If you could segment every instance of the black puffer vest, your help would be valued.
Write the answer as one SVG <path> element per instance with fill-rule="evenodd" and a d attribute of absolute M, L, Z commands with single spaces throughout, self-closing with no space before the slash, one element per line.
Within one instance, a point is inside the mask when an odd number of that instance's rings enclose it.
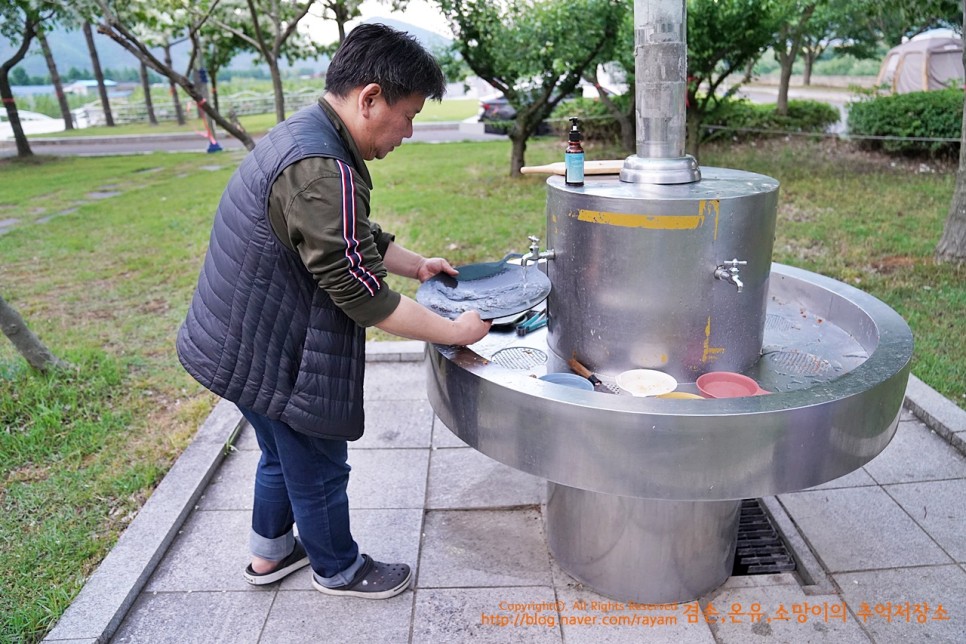
<path fill-rule="evenodd" d="M 335 305 L 304 266 L 298 254 L 285 247 L 273 233 L 267 213 L 270 190 L 277 177 L 289 164 L 314 155 L 341 159 L 352 166 L 352 159 L 339 135 L 319 104 L 303 109 L 271 130 L 244 160 L 230 180 L 217 209 L 206 257 L 186 320 L 179 331 L 176 350 L 185 369 L 204 386 L 220 396 L 270 418 L 284 422 L 297 431 L 323 438 L 355 440 L 363 434 L 364 418 L 362 401 L 365 358 L 365 331 Z"/>

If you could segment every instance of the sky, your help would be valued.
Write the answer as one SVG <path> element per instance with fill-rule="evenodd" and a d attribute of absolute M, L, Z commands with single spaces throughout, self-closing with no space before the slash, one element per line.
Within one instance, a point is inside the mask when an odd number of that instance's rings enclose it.
<path fill-rule="evenodd" d="M 381 17 L 387 17 L 406 22 L 427 30 L 433 31 L 451 39 L 452 33 L 437 6 L 433 3 L 423 0 L 410 0 L 405 11 L 401 12 L 392 12 L 387 3 L 374 0 L 364 0 L 361 6 L 362 19 Z M 321 19 L 308 16 L 305 20 L 308 31 L 317 42 L 327 43 L 334 42 L 338 37 L 338 31 L 334 21 Z M 359 21 L 352 21 L 347 26 L 347 32 L 356 25 Z"/>

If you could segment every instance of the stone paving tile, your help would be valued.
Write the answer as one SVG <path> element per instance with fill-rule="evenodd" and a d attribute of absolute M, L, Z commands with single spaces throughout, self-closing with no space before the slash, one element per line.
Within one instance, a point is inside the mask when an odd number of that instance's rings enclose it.
<path fill-rule="evenodd" d="M 392 401 L 374 400 L 366 403 L 366 421 L 365 432 L 360 440 L 349 443 L 350 449 L 379 448 L 428 448 L 431 442 L 432 426 L 434 416 L 430 403 L 426 399 L 410 401 Z"/>
<path fill-rule="evenodd" d="M 429 455 L 429 449 L 362 449 L 350 451 L 348 461 L 352 469 L 348 486 L 348 492 L 351 508 L 422 508 L 425 500 Z"/>
<path fill-rule="evenodd" d="M 895 570 L 842 573 L 833 576 L 856 619 L 861 622 L 860 612 L 865 612 L 863 603 L 871 612 L 862 624 L 877 644 L 907 644 L 911 642 L 963 642 L 966 599 L 966 572 L 960 566 L 948 565 Z M 887 621 L 886 617 L 875 612 L 876 606 L 884 607 L 888 603 L 892 603 L 892 622 Z M 941 603 L 949 620 L 938 620 L 938 608 Z M 918 614 L 912 608 L 917 604 L 921 606 L 924 622 L 918 622 Z M 896 610 L 904 611 L 906 602 L 910 603 L 909 622 L 903 612 L 897 615 Z"/>
<path fill-rule="evenodd" d="M 500 463 L 471 448 L 433 450 L 430 457 L 427 509 L 462 509 L 510 507 L 540 504 L 545 498 L 546 483 L 543 479 L 524 473 Z"/>
<path fill-rule="evenodd" d="M 379 400 L 425 400 L 427 396 L 427 367 L 424 360 L 417 362 L 402 362 L 370 363 L 366 365 L 365 388 L 365 400 L 367 407 L 370 401 Z"/>
<path fill-rule="evenodd" d="M 880 487 L 862 487 L 831 490 L 809 491 L 783 495 L 779 497 L 791 517 L 800 528 L 816 555 L 830 572 L 948 563 L 950 559 L 929 537 Z"/>
<path fill-rule="evenodd" d="M 439 417 L 434 417 L 433 425 L 432 448 L 460 448 L 469 446 L 465 442 L 453 433 L 442 421 Z"/>
<path fill-rule="evenodd" d="M 528 603 L 555 602 L 553 589 L 547 585 L 527 587 L 510 587 L 419 589 L 416 594 L 412 644 L 431 644 L 472 642 L 483 644 L 525 643 L 530 644 L 550 644 L 562 641 L 557 610 L 541 611 L 510 611 L 500 608 L 512 605 L 524 605 Z M 526 624 L 523 614 L 528 614 L 532 623 Z"/>
<path fill-rule="evenodd" d="M 234 444 L 234 449 L 246 451 L 252 450 L 259 451 L 260 449 L 257 443 L 254 431 L 246 421 Z"/>
<path fill-rule="evenodd" d="M 703 620 L 689 621 L 684 605 L 658 606 L 646 606 L 617 601 L 599 594 L 577 582 L 554 564 L 554 578 L 561 609 L 563 640 L 569 644 L 617 644 L 643 642 L 653 643 L 696 644 L 712 644 L 714 639 L 708 626 Z"/>
<path fill-rule="evenodd" d="M 251 510 L 253 506 L 254 482 L 255 470 L 261 454 L 260 451 L 238 450 L 227 455 L 196 505 L 198 510 Z"/>
<path fill-rule="evenodd" d="M 808 488 L 810 490 L 815 490 L 834 489 L 851 487 L 874 486 L 878 484 L 862 467 L 850 473 L 821 485 Z"/>
<path fill-rule="evenodd" d="M 494 511 L 477 510 L 473 511 L 428 511 L 425 518 L 418 584 L 419 588 L 551 585 L 549 554 L 542 526 L 542 516 L 535 510 Z"/>
<path fill-rule="evenodd" d="M 966 472 L 966 458 L 946 441 L 927 428 L 922 422 L 901 422 L 894 438 L 882 453 L 863 467 L 880 484 L 913 482 L 963 477 Z"/>
<path fill-rule="evenodd" d="M 390 563 L 399 562 L 409 564 L 414 570 L 414 578 L 417 573 L 416 566 L 418 560 L 423 518 L 423 511 L 419 509 L 360 509 L 350 508 L 350 523 L 353 535 L 362 553 L 369 554 L 378 561 Z M 281 584 L 281 590 L 311 590 L 315 592 L 311 583 L 311 572 L 307 569 L 288 576 Z"/>
<path fill-rule="evenodd" d="M 966 562 L 966 479 L 893 485 L 883 487 L 917 523 L 957 562 Z"/>
<path fill-rule="evenodd" d="M 386 600 L 370 600 L 347 597 L 331 597 L 315 591 L 293 591 L 281 590 L 277 595 L 261 634 L 258 644 L 293 643 L 360 643 L 364 642 L 393 644 L 408 641 L 414 594 L 411 590 Z"/>
<path fill-rule="evenodd" d="M 259 641 L 259 633 L 272 605 L 275 593 L 229 592 L 206 592 L 142 593 L 111 641 L 116 644 L 140 643 L 163 644 L 184 644 L 188 642 L 238 644 L 255 643 Z"/>
<path fill-rule="evenodd" d="M 251 511 L 196 511 L 191 515 L 145 587 L 145 591 L 262 591 L 266 589 L 248 585 L 241 572 L 248 563 L 248 541 L 251 522 Z"/>
<path fill-rule="evenodd" d="M 710 604 L 718 614 L 711 616 L 708 605 L 704 604 L 704 612 L 710 624 L 716 642 L 720 644 L 740 644 L 786 642 L 802 643 L 825 642 L 837 644 L 868 643 L 869 639 L 859 624 L 853 621 L 839 595 L 806 595 L 798 585 L 782 585 L 778 586 L 737 588 L 727 590 L 714 597 Z"/>

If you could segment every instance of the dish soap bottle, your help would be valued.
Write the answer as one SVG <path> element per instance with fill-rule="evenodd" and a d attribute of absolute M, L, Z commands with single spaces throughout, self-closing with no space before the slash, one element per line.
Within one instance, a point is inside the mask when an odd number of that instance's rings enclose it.
<path fill-rule="evenodd" d="M 565 184 L 571 186 L 582 186 L 584 183 L 584 151 L 581 144 L 582 136 L 579 129 L 580 123 L 578 117 L 570 117 L 571 125 L 568 144 L 565 151 Z"/>

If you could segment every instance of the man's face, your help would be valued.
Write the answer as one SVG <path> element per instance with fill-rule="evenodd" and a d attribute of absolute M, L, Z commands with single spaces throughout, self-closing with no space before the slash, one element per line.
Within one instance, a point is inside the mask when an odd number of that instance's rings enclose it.
<path fill-rule="evenodd" d="M 413 133 L 413 119 L 421 110 L 426 99 L 417 93 L 403 98 L 390 105 L 386 102 L 383 93 L 371 97 L 369 116 L 366 122 L 367 134 L 367 144 L 361 151 L 365 160 L 382 159 L 402 143 L 403 139 L 411 137 Z"/>

